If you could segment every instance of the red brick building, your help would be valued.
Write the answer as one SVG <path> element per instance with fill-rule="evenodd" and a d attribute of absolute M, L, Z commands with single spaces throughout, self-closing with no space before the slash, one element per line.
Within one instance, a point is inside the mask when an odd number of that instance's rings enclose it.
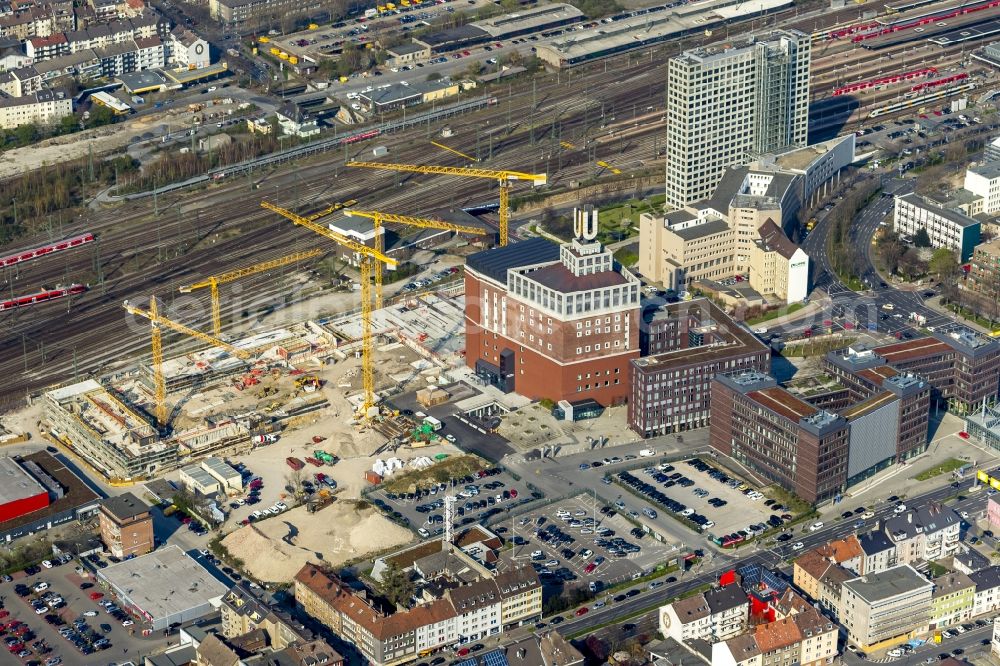
<path fill-rule="evenodd" d="M 560 246 L 540 237 L 471 255 L 467 261 L 465 283 L 465 327 L 467 364 L 482 378 L 506 392 L 514 391 L 529 398 L 574 401 L 592 399 L 604 406 L 625 402 L 629 391 L 629 362 L 639 356 L 640 280 L 614 262 L 613 254 L 599 243 L 579 238 Z"/>

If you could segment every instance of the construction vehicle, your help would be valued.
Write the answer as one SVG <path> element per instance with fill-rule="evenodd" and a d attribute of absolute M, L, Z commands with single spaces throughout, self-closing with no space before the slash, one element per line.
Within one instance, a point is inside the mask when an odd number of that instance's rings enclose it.
<path fill-rule="evenodd" d="M 362 413 L 365 418 L 369 417 L 370 410 L 375 406 L 374 377 L 374 338 L 372 332 L 372 295 L 371 284 L 374 264 L 384 263 L 391 268 L 397 267 L 397 261 L 376 250 L 358 242 L 354 241 L 308 219 L 268 202 L 264 201 L 261 206 L 278 214 L 293 222 L 329 239 L 354 252 L 360 256 L 360 275 L 362 310 L 362 367 L 363 389 Z"/>
<path fill-rule="evenodd" d="M 306 457 L 306 462 L 316 467 L 320 467 L 323 466 L 323 462 L 313 457 Z"/>
<path fill-rule="evenodd" d="M 506 246 L 508 242 L 508 232 L 510 212 L 509 205 L 509 192 L 512 181 L 523 180 L 531 180 L 534 186 L 546 185 L 547 181 L 547 174 L 531 174 L 515 171 L 421 165 L 397 164 L 370 162 L 362 162 L 350 161 L 346 166 L 361 167 L 419 173 L 496 179 L 499 185 L 500 246 Z"/>
<path fill-rule="evenodd" d="M 308 393 L 314 392 L 321 387 L 321 383 L 318 377 L 310 375 L 297 377 L 295 381 L 295 386 L 297 390 L 302 390 Z"/>
<path fill-rule="evenodd" d="M 190 293 L 196 290 L 208 287 L 211 289 L 211 298 L 213 329 L 215 337 L 221 337 L 221 315 L 219 285 L 234 281 L 244 277 L 268 271 L 280 267 L 322 255 L 323 251 L 319 249 L 291 254 L 274 260 L 260 263 L 207 278 L 207 279 L 191 285 L 182 286 L 178 289 L 182 293 Z"/>
<path fill-rule="evenodd" d="M 261 36 L 257 39 L 259 43 L 268 43 L 271 41 L 269 37 L 265 36 Z"/>
<path fill-rule="evenodd" d="M 328 453 L 322 450 L 314 450 L 314 457 L 319 459 L 331 466 L 336 464 L 339 460 L 339 458 Z"/>
<path fill-rule="evenodd" d="M 364 211 L 349 209 L 344 211 L 345 215 L 352 216 L 366 217 L 373 220 L 375 235 L 375 249 L 381 253 L 383 249 L 384 237 L 380 230 L 383 224 L 387 222 L 422 228 L 438 229 L 475 235 L 482 235 L 488 231 L 482 228 L 456 224 L 435 220 L 375 211 Z M 380 263 L 375 264 L 375 309 L 383 308 L 382 267 Z"/>
<path fill-rule="evenodd" d="M 123 302 L 123 307 L 131 314 L 143 317 L 151 321 L 152 366 L 154 377 L 155 414 L 158 424 L 162 427 L 167 425 L 166 384 L 163 372 L 162 327 L 166 327 L 202 341 L 212 346 L 220 347 L 240 358 L 247 359 L 252 357 L 252 353 L 246 350 L 238 348 L 228 343 L 166 318 L 158 313 L 156 297 L 152 296 L 150 300 L 150 309 L 146 311 L 131 305 L 127 300 Z"/>
<path fill-rule="evenodd" d="M 291 456 L 286 458 L 286 464 L 294 470 L 298 471 L 304 468 L 304 464 L 300 459 Z"/>

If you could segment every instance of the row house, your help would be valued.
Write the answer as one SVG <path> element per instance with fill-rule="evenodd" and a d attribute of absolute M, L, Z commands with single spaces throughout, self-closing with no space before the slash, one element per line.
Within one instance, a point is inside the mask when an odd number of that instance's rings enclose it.
<path fill-rule="evenodd" d="M 932 581 L 935 585 L 932 597 L 932 616 L 930 628 L 937 629 L 963 623 L 969 620 L 973 614 L 976 584 L 968 575 L 958 572 L 951 572 Z"/>
<path fill-rule="evenodd" d="M 968 575 L 975 584 L 973 615 L 977 616 L 1000 610 L 1000 566 L 992 566 Z"/>
<path fill-rule="evenodd" d="M 843 584 L 857 575 L 823 555 L 817 550 L 812 550 L 797 558 L 793 564 L 793 583 L 815 603 L 835 617 L 840 617 Z"/>
<path fill-rule="evenodd" d="M 715 640 L 724 640 L 740 634 L 747 625 L 749 614 L 749 603 L 746 595 L 738 585 L 730 585 L 714 589 L 662 606 L 659 612 L 659 627 L 662 634 L 679 642 L 696 639 Z"/>
<path fill-rule="evenodd" d="M 43 88 L 43 80 L 40 74 L 34 67 L 28 66 L 4 72 L 0 75 L 0 90 L 13 97 L 20 97 L 37 92 Z"/>
<path fill-rule="evenodd" d="M 55 24 L 52 14 L 41 7 L 33 7 L 24 11 L 0 17 L 0 37 L 14 38 L 23 41 L 33 36 L 45 37 L 51 35 L 54 30 Z"/>
<path fill-rule="evenodd" d="M 838 653 L 838 625 L 823 616 L 814 608 L 809 607 L 801 612 L 770 622 L 758 625 L 746 633 L 712 645 L 711 662 L 712 666 L 817 666 L 833 663 Z"/>
<path fill-rule="evenodd" d="M 930 561 L 954 555 L 960 550 L 960 540 L 961 517 L 952 509 L 938 505 L 909 510 L 901 514 L 885 520 L 882 529 L 896 547 L 897 561 L 902 564 L 914 563 L 920 560 Z"/>

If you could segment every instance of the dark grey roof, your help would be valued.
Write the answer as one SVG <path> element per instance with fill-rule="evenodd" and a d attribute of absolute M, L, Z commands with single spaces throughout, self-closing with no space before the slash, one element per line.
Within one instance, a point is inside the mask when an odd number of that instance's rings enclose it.
<path fill-rule="evenodd" d="M 704 597 L 712 613 L 715 614 L 721 613 L 748 603 L 746 593 L 736 584 L 714 589 L 705 592 Z"/>
<path fill-rule="evenodd" d="M 992 566 L 970 574 L 969 576 L 976 585 L 976 590 L 979 591 L 1000 587 L 1000 566 Z"/>
<path fill-rule="evenodd" d="M 916 207 L 928 210 L 937 215 L 961 227 L 966 227 L 980 224 L 980 222 L 958 210 L 953 210 L 939 206 L 927 198 L 914 192 L 903 195 L 897 195 L 897 198 Z"/>
<path fill-rule="evenodd" d="M 885 520 L 885 532 L 896 541 L 915 537 L 918 533 L 930 534 L 960 523 L 961 519 L 955 511 L 949 508 L 938 508 L 923 507 L 915 511 L 911 510 Z"/>
<path fill-rule="evenodd" d="M 464 25 L 424 35 L 417 40 L 413 40 L 419 43 L 426 44 L 432 48 L 455 44 L 467 43 L 476 40 L 485 40 L 490 37 L 489 33 L 477 27 L 470 25 Z"/>
<path fill-rule="evenodd" d="M 955 561 L 962 564 L 971 571 L 975 572 L 990 566 L 990 560 L 975 549 L 970 548 L 967 552 L 958 554 L 953 557 Z"/>
<path fill-rule="evenodd" d="M 130 519 L 141 514 L 149 512 L 149 507 L 136 496 L 129 491 L 121 495 L 107 498 L 101 502 L 102 508 L 107 512 L 120 520 Z"/>
<path fill-rule="evenodd" d="M 682 229 L 671 231 L 684 240 L 688 241 L 728 231 L 730 228 L 726 222 L 718 219 L 713 219 L 708 221 Z"/>
<path fill-rule="evenodd" d="M 908 565 L 900 565 L 885 571 L 868 575 L 845 581 L 843 585 L 869 603 L 881 601 L 898 595 L 912 592 L 925 587 L 929 590 L 934 586 L 925 578 Z"/>
<path fill-rule="evenodd" d="M 402 55 L 424 51 L 428 47 L 410 43 L 408 44 L 403 44 L 392 47 L 386 50 L 390 53 L 397 55 Z"/>
<path fill-rule="evenodd" d="M 894 545 L 882 530 L 874 530 L 858 537 L 860 545 L 863 551 L 868 557 L 894 548 Z"/>
<path fill-rule="evenodd" d="M 467 268 L 472 270 L 499 283 L 506 284 L 508 269 L 557 261 L 559 257 L 559 246 L 544 238 L 537 237 L 505 246 L 482 251 L 468 256 L 466 264 Z"/>

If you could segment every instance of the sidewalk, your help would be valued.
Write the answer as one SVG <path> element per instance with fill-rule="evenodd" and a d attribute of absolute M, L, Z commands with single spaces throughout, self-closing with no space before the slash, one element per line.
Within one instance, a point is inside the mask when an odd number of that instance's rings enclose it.
<path fill-rule="evenodd" d="M 943 412 L 939 423 L 932 418 L 932 425 L 938 424 L 926 452 L 902 464 L 896 464 L 868 479 L 850 488 L 844 493 L 842 501 L 836 504 L 830 503 L 819 508 L 823 520 L 835 520 L 844 512 L 886 501 L 888 497 L 895 495 L 902 498 L 951 484 L 955 480 L 951 472 L 942 473 L 927 480 L 917 480 L 915 476 L 951 458 L 967 461 L 978 467 L 995 465 L 1000 459 L 998 453 L 969 440 L 958 437 L 957 433 L 963 429 L 964 423 L 958 416 Z"/>

